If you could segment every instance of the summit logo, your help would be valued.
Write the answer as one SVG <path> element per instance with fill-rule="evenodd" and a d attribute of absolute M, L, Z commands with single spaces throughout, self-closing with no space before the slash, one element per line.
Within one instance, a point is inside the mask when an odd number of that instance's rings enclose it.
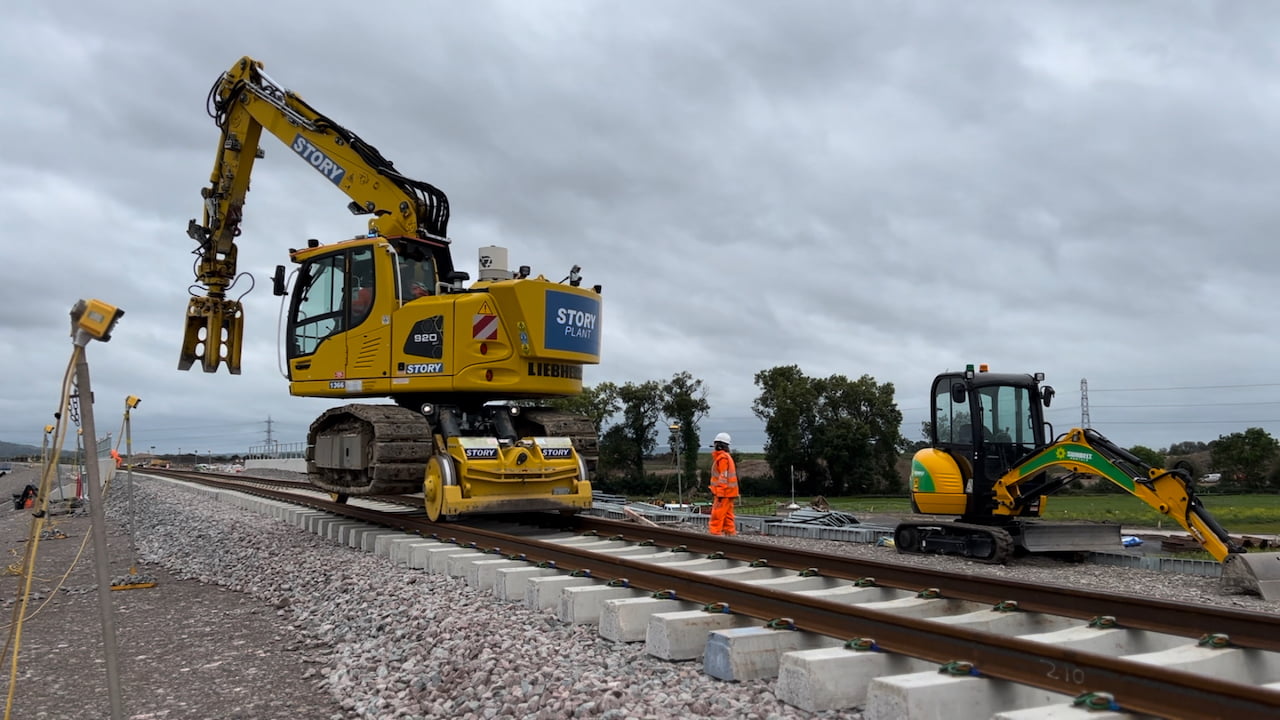
<path fill-rule="evenodd" d="M 1071 460 L 1081 462 L 1089 463 L 1093 461 L 1094 457 L 1093 453 L 1067 449 L 1063 448 L 1059 448 L 1055 454 L 1059 460 Z"/>

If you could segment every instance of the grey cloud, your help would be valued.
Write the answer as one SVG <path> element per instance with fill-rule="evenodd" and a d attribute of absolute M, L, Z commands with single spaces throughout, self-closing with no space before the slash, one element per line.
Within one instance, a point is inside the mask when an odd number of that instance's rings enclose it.
<path fill-rule="evenodd" d="M 933 374 L 978 361 L 1002 370 L 1045 370 L 1059 390 L 1059 424 L 1078 414 L 1078 380 L 1116 388 L 1254 384 L 1253 397 L 1268 401 L 1273 335 L 1277 160 L 1270 131 L 1280 117 L 1271 82 L 1277 52 L 1268 33 L 1280 13 L 1270 3 L 839 3 L 704 2 L 605 6 L 587 3 L 364 3 L 357 10 L 321 3 L 123 6 L 17 0 L 0 33 L 0 131 L 11 140 L 0 159 L 6 283 L 0 283 L 0 304 L 24 309 L 0 317 L 0 362 L 13 369 L 0 438 L 36 436 L 53 404 L 67 352 L 67 311 L 78 296 L 100 296 L 127 309 L 115 341 L 90 348 L 101 398 L 145 395 L 136 423 L 160 445 L 190 442 L 233 451 L 264 435 L 266 417 L 298 439 L 326 401 L 290 397 L 274 361 L 277 302 L 265 287 L 271 268 L 309 237 L 330 241 L 362 232 L 364 222 L 280 144 L 266 139 L 248 202 L 239 265 L 259 280 L 247 303 L 246 368 L 238 378 L 175 371 L 191 259 L 185 222 L 198 214 L 218 135 L 203 105 L 213 79 L 245 52 L 265 62 L 268 74 L 382 150 L 404 173 L 439 185 L 451 198 L 455 261 L 473 273 L 477 246 L 508 245 L 512 260 L 558 281 L 575 262 L 605 289 L 605 356 L 587 382 L 664 379 L 684 369 L 708 381 L 714 424 L 748 426 L 757 370 L 794 363 L 812 375 L 867 373 L 895 385 L 913 439 Z M 1095 425 L 1123 444 L 1163 445 L 1245 429 L 1228 408 L 1094 413 Z M 1251 420 L 1280 433 L 1276 405 L 1261 405 Z M 1165 404 L 1211 392 L 1166 390 Z M 1221 424 L 1167 424 L 1172 416 Z"/>

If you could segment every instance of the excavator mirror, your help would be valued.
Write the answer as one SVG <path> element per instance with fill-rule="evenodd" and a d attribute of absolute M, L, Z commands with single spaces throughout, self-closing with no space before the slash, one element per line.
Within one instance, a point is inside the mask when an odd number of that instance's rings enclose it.
<path fill-rule="evenodd" d="M 1052 398 L 1054 397 L 1055 393 L 1054 389 L 1050 386 L 1045 386 L 1041 388 L 1042 402 L 1046 408 L 1050 406 Z"/>
<path fill-rule="evenodd" d="M 273 295 L 278 296 L 283 296 L 287 295 L 287 289 L 285 283 L 285 267 L 282 265 L 277 265 L 273 275 Z"/>
<path fill-rule="evenodd" d="M 951 399 L 954 404 L 963 404 L 967 402 L 967 389 L 965 384 L 960 382 L 956 382 L 951 384 Z"/>

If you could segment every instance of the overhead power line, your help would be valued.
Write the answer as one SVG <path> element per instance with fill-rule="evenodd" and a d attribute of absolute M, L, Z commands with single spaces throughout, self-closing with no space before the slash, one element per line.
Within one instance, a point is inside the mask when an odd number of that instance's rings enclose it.
<path fill-rule="evenodd" d="M 1120 420 L 1108 420 L 1106 425 L 1151 425 L 1174 424 L 1202 424 L 1207 425 L 1211 424 L 1234 425 L 1259 425 L 1273 423 L 1280 423 L 1280 419 L 1254 420 L 1240 420 L 1233 419 L 1229 420 L 1132 420 L 1128 421 Z"/>
<path fill-rule="evenodd" d="M 1103 408 L 1163 408 L 1196 407 L 1237 406 L 1268 405 L 1280 405 L 1280 400 L 1274 401 L 1237 402 L 1223 403 L 1194 403 L 1172 404 L 1146 404 L 1124 405 L 1095 405 L 1092 407 Z"/>
<path fill-rule="evenodd" d="M 1280 387 L 1280 383 L 1262 383 L 1258 384 L 1216 385 L 1194 386 L 1156 387 L 1134 388 L 1094 388 L 1093 392 L 1137 392 L 1183 390 L 1218 389 L 1238 389 L 1251 388 Z"/>

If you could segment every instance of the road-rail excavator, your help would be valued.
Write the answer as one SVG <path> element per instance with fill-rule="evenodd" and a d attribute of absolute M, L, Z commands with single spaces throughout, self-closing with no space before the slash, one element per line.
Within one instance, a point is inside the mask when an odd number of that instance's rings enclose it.
<path fill-rule="evenodd" d="M 349 400 L 390 397 L 394 404 L 350 403 L 328 410 L 312 423 L 308 434 L 307 467 L 310 481 L 343 502 L 350 496 L 423 492 L 427 515 L 434 521 L 469 514 L 556 510 L 570 513 L 589 506 L 597 440 L 591 420 L 528 404 L 582 393 L 583 366 L 600 362 L 601 286 L 583 287 L 578 265 L 557 283 L 527 268 L 508 269 L 506 248 L 480 247 L 477 282 L 454 266 L 446 231 L 450 210 L 445 193 L 430 184 L 405 177 L 373 147 L 265 75 L 262 63 L 246 56 L 217 78 L 208 96 L 209 110 L 221 132 L 210 186 L 203 189 L 204 222 L 190 221 L 188 235 L 196 241 L 195 279 L 204 292 L 189 299 L 179 369 L 240 371 L 244 306 L 228 294 L 237 279 L 236 256 L 246 192 L 264 128 L 350 198 L 349 210 L 369 217 L 366 234 L 326 245 L 314 240 L 288 254 L 297 267 L 287 278 L 283 264 L 274 270 L 273 292 L 288 299 L 281 345 L 291 395 Z"/>
<path fill-rule="evenodd" d="M 1090 428 L 1074 428 L 1056 437 L 1042 410 L 1053 400 L 1053 388 L 1042 384 L 1044 374 L 994 373 L 968 365 L 965 370 L 937 375 L 932 387 L 930 447 L 919 450 L 913 458 L 911 474 L 912 510 L 921 514 L 957 517 L 955 521 L 912 519 L 898 524 L 893 538 L 898 552 L 952 554 L 990 563 L 1005 563 L 1016 550 L 1038 553 L 1114 550 L 1121 546 L 1119 525 L 1096 523 L 1055 523 L 1041 521 L 1050 496 L 1081 476 L 1095 476 L 1114 483 L 1179 524 L 1223 565 L 1224 586 L 1258 593 L 1268 599 L 1280 599 L 1280 553 L 1245 553 L 1205 508 L 1187 471 L 1153 467 Z"/>

